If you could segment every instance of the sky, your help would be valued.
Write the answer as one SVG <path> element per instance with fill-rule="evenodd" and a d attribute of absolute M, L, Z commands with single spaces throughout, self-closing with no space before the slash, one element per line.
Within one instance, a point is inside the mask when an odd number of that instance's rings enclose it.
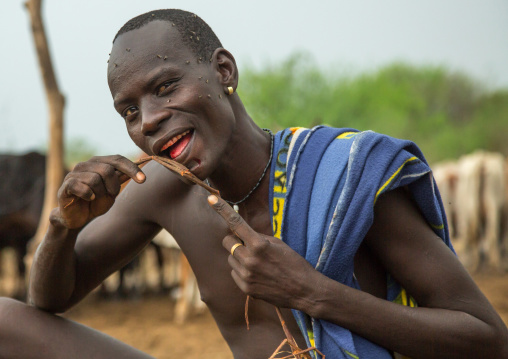
<path fill-rule="evenodd" d="M 144 1 L 122 0 L 43 0 L 43 15 L 51 53 L 61 92 L 66 96 L 65 121 L 65 135 L 68 141 L 84 138 L 103 155 L 112 154 L 132 155 L 138 151 L 127 134 L 123 120 L 114 110 L 106 79 L 106 64 L 114 36 L 120 27 L 132 17 L 151 10 L 170 7 L 195 12 L 209 24 L 224 45 L 236 58 L 240 73 L 240 91 L 242 65 L 262 69 L 266 64 L 284 60 L 296 51 L 306 51 L 322 69 L 340 72 L 372 71 L 397 60 L 414 64 L 438 65 L 467 73 L 490 88 L 508 88 L 508 0 L 431 0 L 419 1 L 397 0 L 359 0 L 355 1 L 327 0 L 303 1 L 299 0 L 213 1 L 202 0 Z M 29 26 L 29 18 L 21 0 L 6 0 L 0 6 L 1 40 L 0 71 L 0 152 L 20 152 L 44 148 L 48 137 L 46 99 Z"/>

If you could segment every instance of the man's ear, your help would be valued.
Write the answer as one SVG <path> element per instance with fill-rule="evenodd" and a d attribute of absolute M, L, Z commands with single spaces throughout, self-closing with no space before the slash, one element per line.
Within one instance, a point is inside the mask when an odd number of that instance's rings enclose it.
<path fill-rule="evenodd" d="M 219 80 L 223 86 L 226 94 L 228 93 L 228 87 L 232 87 L 235 92 L 238 85 L 238 69 L 236 65 L 236 61 L 231 53 L 223 48 L 217 48 L 214 52 L 212 56 L 212 66 L 214 66 L 219 76 Z"/>

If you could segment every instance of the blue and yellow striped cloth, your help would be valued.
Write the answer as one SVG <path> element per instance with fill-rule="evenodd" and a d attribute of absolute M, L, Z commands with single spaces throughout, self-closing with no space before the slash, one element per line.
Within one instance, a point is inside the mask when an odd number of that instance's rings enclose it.
<path fill-rule="evenodd" d="M 407 186 L 425 218 L 435 232 L 452 250 L 443 206 L 429 167 L 418 147 L 410 141 L 400 140 L 369 131 L 361 132 L 351 129 L 341 129 L 319 126 L 311 129 L 291 128 L 277 133 L 274 142 L 274 160 L 271 167 L 270 196 L 274 236 L 280 238 L 318 270 L 327 276 L 348 286 L 359 289 L 353 273 L 354 255 L 373 222 L 374 206 L 379 195 L 401 186 Z M 344 358 L 376 359 L 393 358 L 387 350 L 335 324 L 311 318 L 303 312 L 292 310 L 309 346 L 315 346 L 326 355 L 327 359 Z M 415 307 L 415 301 L 393 279 L 388 278 L 388 300 Z"/>

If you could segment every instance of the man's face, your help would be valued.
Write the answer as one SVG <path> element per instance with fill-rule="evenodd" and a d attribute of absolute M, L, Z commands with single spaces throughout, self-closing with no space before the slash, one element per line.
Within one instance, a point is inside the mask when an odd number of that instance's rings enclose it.
<path fill-rule="evenodd" d="M 223 84 L 216 63 L 195 55 L 189 48 L 182 44 L 178 31 L 165 21 L 154 21 L 138 29 L 123 34 L 115 40 L 108 66 L 108 81 L 116 110 L 125 120 L 128 132 L 134 143 L 146 153 L 162 156 L 173 159 L 187 166 L 196 175 L 201 178 L 207 177 L 214 171 L 223 155 L 235 125 L 235 119 L 230 103 L 226 98 Z"/>

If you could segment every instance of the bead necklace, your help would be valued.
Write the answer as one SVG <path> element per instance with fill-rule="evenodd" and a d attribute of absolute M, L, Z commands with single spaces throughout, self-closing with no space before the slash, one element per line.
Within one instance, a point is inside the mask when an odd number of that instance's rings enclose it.
<path fill-rule="evenodd" d="M 233 206 L 233 208 L 237 213 L 239 210 L 239 206 L 237 205 L 245 201 L 257 188 L 260 184 L 266 174 L 268 168 L 272 160 L 273 153 L 274 137 L 273 132 L 269 129 L 263 128 L 263 131 L 268 132 L 270 135 L 271 145 L 270 152 L 270 156 L 268 161 L 264 169 L 262 174 L 257 182 L 253 187 L 247 194 L 247 195 L 240 200 L 235 202 L 226 200 L 224 200 L 228 203 Z M 209 184 L 207 179 L 206 181 L 208 185 Z"/>

